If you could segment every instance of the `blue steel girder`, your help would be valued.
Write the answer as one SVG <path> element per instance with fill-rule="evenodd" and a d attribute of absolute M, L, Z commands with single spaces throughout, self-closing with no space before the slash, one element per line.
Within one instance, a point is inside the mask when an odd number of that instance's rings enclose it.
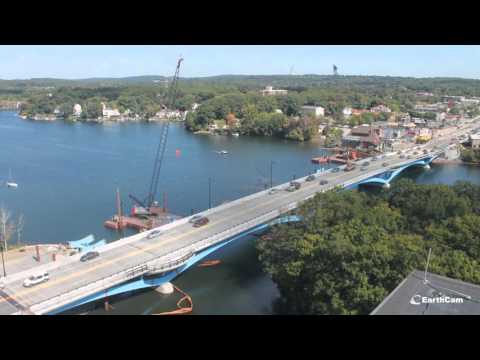
<path fill-rule="evenodd" d="M 267 223 L 258 225 L 250 229 L 224 241 L 201 251 L 193 256 L 183 265 L 179 268 L 157 276 L 143 277 L 130 281 L 96 293 L 56 309 L 47 314 L 52 315 L 57 314 L 77 307 L 89 303 L 103 299 L 107 297 L 142 289 L 156 287 L 171 281 L 189 268 L 212 253 L 236 240 L 248 235 L 267 228 L 270 226 L 283 223 L 296 222 L 301 220 L 300 216 L 294 215 L 280 217 Z"/>
<path fill-rule="evenodd" d="M 437 156 L 431 156 L 418 160 L 417 160 L 403 166 L 397 167 L 399 168 L 390 169 L 384 172 L 383 173 L 361 181 L 355 185 L 369 184 L 376 185 L 376 184 L 380 185 L 384 185 L 388 184 L 397 176 L 403 171 L 408 168 L 412 167 L 429 165 Z"/>

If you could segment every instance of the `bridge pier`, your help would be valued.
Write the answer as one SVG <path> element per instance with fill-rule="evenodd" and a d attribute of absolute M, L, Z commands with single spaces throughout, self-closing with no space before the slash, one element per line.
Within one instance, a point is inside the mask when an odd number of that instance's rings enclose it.
<path fill-rule="evenodd" d="M 383 184 L 382 187 L 384 189 L 389 189 L 391 187 L 390 183 L 387 182 Z"/>
<path fill-rule="evenodd" d="M 166 282 L 156 288 L 155 291 L 159 292 L 161 294 L 166 295 L 171 294 L 174 292 L 174 288 L 171 282 Z"/>
<path fill-rule="evenodd" d="M 429 164 L 425 164 L 424 167 L 425 170 L 427 170 L 431 169 L 431 166 Z"/>

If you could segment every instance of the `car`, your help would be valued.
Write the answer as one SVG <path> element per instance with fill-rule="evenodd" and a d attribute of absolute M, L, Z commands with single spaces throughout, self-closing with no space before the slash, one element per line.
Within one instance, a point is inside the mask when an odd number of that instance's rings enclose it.
<path fill-rule="evenodd" d="M 306 179 L 306 181 L 311 182 L 309 181 L 314 181 L 315 179 L 315 175 L 311 174 L 313 175 L 309 175 Z"/>
<path fill-rule="evenodd" d="M 193 223 L 198 220 L 202 218 L 204 216 L 200 215 L 196 215 L 192 216 L 189 220 L 189 223 Z"/>
<path fill-rule="evenodd" d="M 161 235 L 163 233 L 159 230 L 155 230 L 151 232 L 147 235 L 146 239 L 147 238 L 148 239 L 152 239 L 157 237 Z"/>
<path fill-rule="evenodd" d="M 279 190 L 278 188 L 273 188 L 267 193 L 270 195 L 272 195 L 280 191 Z"/>
<path fill-rule="evenodd" d="M 381 165 L 384 167 L 386 167 L 390 165 L 386 162 L 385 162 Z"/>
<path fill-rule="evenodd" d="M 199 219 L 192 225 L 195 227 L 200 227 L 206 225 L 208 222 L 209 224 L 209 219 L 207 217 L 203 217 Z"/>
<path fill-rule="evenodd" d="M 49 280 L 49 276 L 48 272 L 42 272 L 44 273 L 40 273 L 29 276 L 28 278 L 24 280 L 23 285 L 25 287 L 29 287 L 45 282 Z"/>
<path fill-rule="evenodd" d="M 367 161 L 362 164 L 364 167 L 365 167 L 370 165 L 371 164 Z"/>
<path fill-rule="evenodd" d="M 378 159 L 377 155 L 376 157 L 375 155 L 372 159 L 372 161 L 377 161 Z"/>
<path fill-rule="evenodd" d="M 334 173 L 336 173 L 340 171 L 340 168 L 338 167 L 334 167 L 336 168 L 333 168 L 331 172 Z"/>
<path fill-rule="evenodd" d="M 402 154 L 402 151 L 398 151 L 397 154 L 400 155 Z"/>
<path fill-rule="evenodd" d="M 362 171 L 366 171 L 367 169 L 367 167 L 364 167 L 364 166 L 359 169 Z"/>
<path fill-rule="evenodd" d="M 413 156 L 409 155 L 405 158 L 410 159 L 412 159 L 412 157 Z"/>
<path fill-rule="evenodd" d="M 416 151 L 412 153 L 414 154 L 412 155 L 418 155 L 418 152 Z"/>
<path fill-rule="evenodd" d="M 301 185 L 302 184 L 297 181 L 292 181 L 291 183 L 290 181 L 290 186 L 296 187 L 295 188 L 296 190 L 300 189 Z"/>
<path fill-rule="evenodd" d="M 405 157 L 406 156 L 402 154 L 401 156 L 400 154 L 400 159 L 404 159 Z"/>
<path fill-rule="evenodd" d="M 428 150 L 426 149 L 424 149 L 423 152 L 424 154 L 428 154 Z"/>
<path fill-rule="evenodd" d="M 96 251 L 90 251 L 88 252 L 82 256 L 81 255 L 80 261 L 83 262 L 93 259 L 99 256 L 100 254 Z"/>
<path fill-rule="evenodd" d="M 322 179 L 324 180 L 321 180 L 319 184 L 321 185 L 325 185 L 328 184 L 328 180 Z"/>

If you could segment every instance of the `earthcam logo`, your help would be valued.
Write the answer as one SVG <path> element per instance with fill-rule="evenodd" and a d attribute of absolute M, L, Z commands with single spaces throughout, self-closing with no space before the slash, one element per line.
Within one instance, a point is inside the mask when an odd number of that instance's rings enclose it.
<path fill-rule="evenodd" d="M 414 305 L 429 304 L 459 304 L 463 303 L 464 298 L 458 297 L 443 296 L 433 297 L 429 297 L 423 296 L 416 294 L 410 299 L 410 304 Z"/>

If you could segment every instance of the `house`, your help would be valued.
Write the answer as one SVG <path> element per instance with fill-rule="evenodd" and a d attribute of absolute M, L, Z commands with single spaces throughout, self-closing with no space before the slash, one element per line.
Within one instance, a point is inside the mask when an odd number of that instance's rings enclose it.
<path fill-rule="evenodd" d="M 280 109 L 275 109 L 274 112 L 276 113 L 283 114 L 282 110 Z"/>
<path fill-rule="evenodd" d="M 194 111 L 201 105 L 197 103 L 193 103 L 191 108 L 193 112 Z"/>
<path fill-rule="evenodd" d="M 114 109 L 108 108 L 107 107 L 103 102 L 101 103 L 102 107 L 102 115 L 103 117 L 109 119 L 107 118 L 113 117 L 120 116 L 120 113 L 118 109 Z"/>
<path fill-rule="evenodd" d="M 273 89 L 273 87 L 272 86 L 268 86 L 263 90 L 261 90 L 262 95 L 265 96 L 271 96 L 286 95 L 288 94 L 288 90 L 277 89 Z"/>
<path fill-rule="evenodd" d="M 342 113 L 345 118 L 349 118 L 352 114 L 352 108 L 348 107 L 345 107 L 342 111 Z"/>
<path fill-rule="evenodd" d="M 325 112 L 324 108 L 320 106 L 303 106 L 301 107 L 303 115 L 310 115 L 316 117 L 324 116 Z"/>
<path fill-rule="evenodd" d="M 367 113 L 370 111 L 366 109 L 352 109 L 352 115 L 359 116 L 363 114 L 363 113 Z"/>
<path fill-rule="evenodd" d="M 82 113 L 82 108 L 80 104 L 75 104 L 73 108 L 73 115 L 76 116 L 80 116 Z"/>
<path fill-rule="evenodd" d="M 375 113 L 388 113 L 392 112 L 390 108 L 389 108 L 384 105 L 380 105 L 370 108 L 370 112 Z"/>
<path fill-rule="evenodd" d="M 417 143 L 425 143 L 431 140 L 433 135 L 432 130 L 428 128 L 420 128 L 422 129 L 418 129 L 416 140 Z"/>
<path fill-rule="evenodd" d="M 479 149 L 480 147 L 480 134 L 471 134 L 470 137 L 471 147 L 474 149 Z"/>
<path fill-rule="evenodd" d="M 361 149 L 369 149 L 378 150 L 382 147 L 382 143 L 381 139 L 383 136 L 383 131 L 381 128 L 372 126 L 370 125 L 364 124 L 355 127 L 351 129 L 350 135 L 343 137 L 342 141 L 342 145 Z"/>

